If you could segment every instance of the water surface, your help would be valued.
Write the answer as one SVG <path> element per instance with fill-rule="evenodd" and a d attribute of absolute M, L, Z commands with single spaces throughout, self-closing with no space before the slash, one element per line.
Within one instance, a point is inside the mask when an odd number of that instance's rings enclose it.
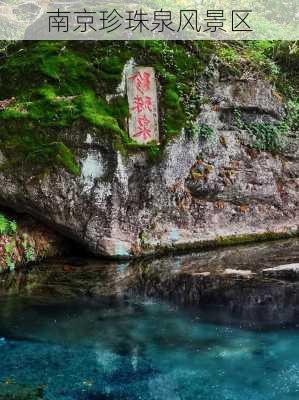
<path fill-rule="evenodd" d="M 138 300 L 113 304 L 100 307 L 92 304 L 64 303 L 39 303 L 10 297 L 1 299 L 0 353 L 0 398 L 7 399 L 11 393 L 33 393 L 33 398 L 52 400 L 90 399 L 165 400 L 193 399 L 214 400 L 218 399 L 229 400 L 290 400 L 299 398 L 299 332 L 296 328 L 273 330 L 246 330 L 228 326 L 206 323 L 199 313 L 189 312 L 161 302 Z"/>
<path fill-rule="evenodd" d="M 233 278 L 219 280 L 223 270 L 230 268 L 257 271 L 262 268 L 289 262 L 299 262 L 298 239 L 288 241 L 250 246 L 138 263 L 112 263 L 93 260 L 57 260 L 42 264 L 27 271 L 20 271 L 2 276 L 0 280 L 0 400 L 224 400 L 299 400 L 299 331 L 297 325 L 297 311 L 293 312 L 293 300 L 297 298 L 298 282 L 274 282 L 266 280 L 257 291 L 252 289 L 258 282 L 237 277 L 233 286 L 225 287 Z M 235 313 L 233 320 L 221 307 L 200 309 L 198 304 L 191 309 L 186 304 L 178 306 L 182 298 L 189 300 L 188 284 L 207 272 L 212 283 L 215 278 L 219 285 L 209 289 L 216 290 L 211 298 L 214 303 L 220 295 L 220 303 L 227 299 L 229 306 L 232 302 L 241 305 L 243 315 L 251 322 L 246 325 Z M 268 306 L 256 302 L 257 312 L 252 313 L 252 303 L 246 297 L 267 293 L 275 283 L 277 287 Z M 284 321 L 293 321 L 287 327 Z M 242 294 L 246 286 L 248 292 Z M 156 294 L 149 298 L 148 293 Z"/>

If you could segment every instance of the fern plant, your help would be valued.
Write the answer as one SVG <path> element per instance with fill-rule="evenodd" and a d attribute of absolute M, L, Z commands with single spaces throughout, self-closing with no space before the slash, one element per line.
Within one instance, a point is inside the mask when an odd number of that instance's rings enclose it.
<path fill-rule="evenodd" d="M 17 230 L 17 225 L 15 221 L 7 219 L 3 214 L 0 214 L 0 235 L 14 235 Z"/>

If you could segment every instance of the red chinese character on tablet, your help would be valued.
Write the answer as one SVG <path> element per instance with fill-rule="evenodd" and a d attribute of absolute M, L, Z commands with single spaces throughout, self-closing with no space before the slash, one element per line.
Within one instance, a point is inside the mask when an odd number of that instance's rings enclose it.
<path fill-rule="evenodd" d="M 151 137 L 150 120 L 144 115 L 142 116 L 138 116 L 137 119 L 137 132 L 132 136 L 136 137 L 140 137 L 141 138 L 145 141 Z"/>
<path fill-rule="evenodd" d="M 139 113 L 145 110 L 150 112 L 154 111 L 152 109 L 152 101 L 151 97 L 147 96 L 144 97 L 144 98 L 140 96 L 135 96 L 134 99 L 134 111 L 138 113 Z"/>
<path fill-rule="evenodd" d="M 153 110 L 152 105 L 153 105 L 152 102 L 152 98 L 148 96 L 145 96 L 144 101 L 144 109 L 150 112 L 154 111 Z"/>
<path fill-rule="evenodd" d="M 128 78 L 134 81 L 135 87 L 139 92 L 144 93 L 144 92 L 149 90 L 150 88 L 150 73 L 146 72 L 141 73 L 139 70 L 136 74 Z"/>

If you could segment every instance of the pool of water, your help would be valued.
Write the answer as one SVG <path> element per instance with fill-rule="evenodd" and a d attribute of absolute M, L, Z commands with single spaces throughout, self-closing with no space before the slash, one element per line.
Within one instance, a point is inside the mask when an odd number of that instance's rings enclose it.
<path fill-rule="evenodd" d="M 0 399 L 93 400 L 115 399 L 120 400 L 196 400 L 290 400 L 299 398 L 299 330 L 289 328 L 248 330 L 223 324 L 208 323 L 200 312 L 189 311 L 159 301 L 135 299 L 103 305 L 85 302 L 41 300 L 6 295 L 0 299 Z"/>

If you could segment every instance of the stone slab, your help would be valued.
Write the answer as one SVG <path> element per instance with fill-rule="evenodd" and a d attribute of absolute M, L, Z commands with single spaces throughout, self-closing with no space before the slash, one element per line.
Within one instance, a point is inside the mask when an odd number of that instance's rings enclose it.
<path fill-rule="evenodd" d="M 134 67 L 131 72 L 127 76 L 127 94 L 128 98 L 130 115 L 129 120 L 129 134 L 132 139 L 141 144 L 145 144 L 154 141 L 159 143 L 159 128 L 158 111 L 157 88 L 154 69 L 151 67 Z"/>

